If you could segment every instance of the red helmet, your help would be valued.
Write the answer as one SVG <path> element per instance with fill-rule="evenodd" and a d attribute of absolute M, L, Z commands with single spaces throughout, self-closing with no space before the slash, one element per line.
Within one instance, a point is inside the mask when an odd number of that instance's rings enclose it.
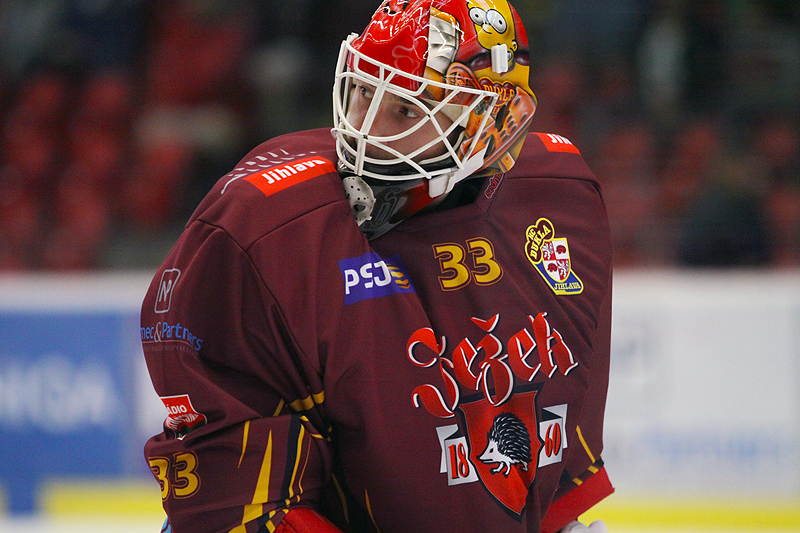
<path fill-rule="evenodd" d="M 376 180 L 398 183 L 411 180 L 425 180 L 416 184 L 405 183 L 403 188 L 417 190 L 424 188 L 429 200 L 408 202 L 420 206 L 449 192 L 462 179 L 509 171 L 515 162 L 536 107 L 536 99 L 528 84 L 529 60 L 527 36 L 518 15 L 507 0 L 386 0 L 376 12 L 361 36 L 352 35 L 342 43 L 334 88 L 334 135 L 343 172 L 357 176 L 359 191 Z M 416 120 L 407 127 L 387 132 L 376 119 L 382 103 L 392 99 L 412 106 Z M 375 199 L 366 198 L 363 204 L 353 204 L 360 224 L 369 219 Z M 369 97 L 360 113 L 355 112 L 354 93 L 357 88 Z M 414 138 L 428 140 L 420 144 L 407 141 Z M 413 146 L 409 151 L 400 146 Z"/>

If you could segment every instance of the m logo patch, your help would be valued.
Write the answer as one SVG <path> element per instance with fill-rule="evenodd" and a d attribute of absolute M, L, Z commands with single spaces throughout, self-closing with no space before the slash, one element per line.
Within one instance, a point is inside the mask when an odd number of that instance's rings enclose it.
<path fill-rule="evenodd" d="M 179 269 L 168 269 L 163 272 L 157 291 L 155 306 L 155 313 L 166 313 L 170 310 L 172 296 L 179 277 L 181 273 Z"/>

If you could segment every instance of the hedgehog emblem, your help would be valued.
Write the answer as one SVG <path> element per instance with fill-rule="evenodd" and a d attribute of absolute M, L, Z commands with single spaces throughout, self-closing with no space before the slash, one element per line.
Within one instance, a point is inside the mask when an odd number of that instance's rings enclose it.
<path fill-rule="evenodd" d="M 531 443 L 528 429 L 520 419 L 510 412 L 505 412 L 497 415 L 494 419 L 490 430 L 487 435 L 488 443 L 479 458 L 484 464 L 499 464 L 490 471 L 497 474 L 505 469 L 504 476 L 508 476 L 513 464 L 520 464 L 523 471 L 527 471 L 531 458 Z"/>

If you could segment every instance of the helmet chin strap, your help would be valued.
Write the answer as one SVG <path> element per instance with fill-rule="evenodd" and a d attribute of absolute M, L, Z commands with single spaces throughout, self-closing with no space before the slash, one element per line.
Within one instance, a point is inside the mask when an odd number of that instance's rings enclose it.
<path fill-rule="evenodd" d="M 487 148 L 485 146 L 482 150 L 468 159 L 463 168 L 455 170 L 451 172 L 434 177 L 429 180 L 429 197 L 435 198 L 448 193 L 452 191 L 456 184 L 470 176 L 482 168 Z"/>

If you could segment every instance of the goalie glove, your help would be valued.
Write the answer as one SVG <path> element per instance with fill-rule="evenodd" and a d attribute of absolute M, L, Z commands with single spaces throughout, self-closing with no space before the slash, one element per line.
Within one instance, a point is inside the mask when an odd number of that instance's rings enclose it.
<path fill-rule="evenodd" d="M 560 533 L 608 533 L 605 524 L 601 521 L 594 521 L 587 527 L 576 520 L 572 522 L 560 531 Z"/>
<path fill-rule="evenodd" d="M 290 509 L 275 530 L 275 533 L 343 533 L 338 528 L 325 518 L 314 510 L 306 507 L 296 507 Z"/>

